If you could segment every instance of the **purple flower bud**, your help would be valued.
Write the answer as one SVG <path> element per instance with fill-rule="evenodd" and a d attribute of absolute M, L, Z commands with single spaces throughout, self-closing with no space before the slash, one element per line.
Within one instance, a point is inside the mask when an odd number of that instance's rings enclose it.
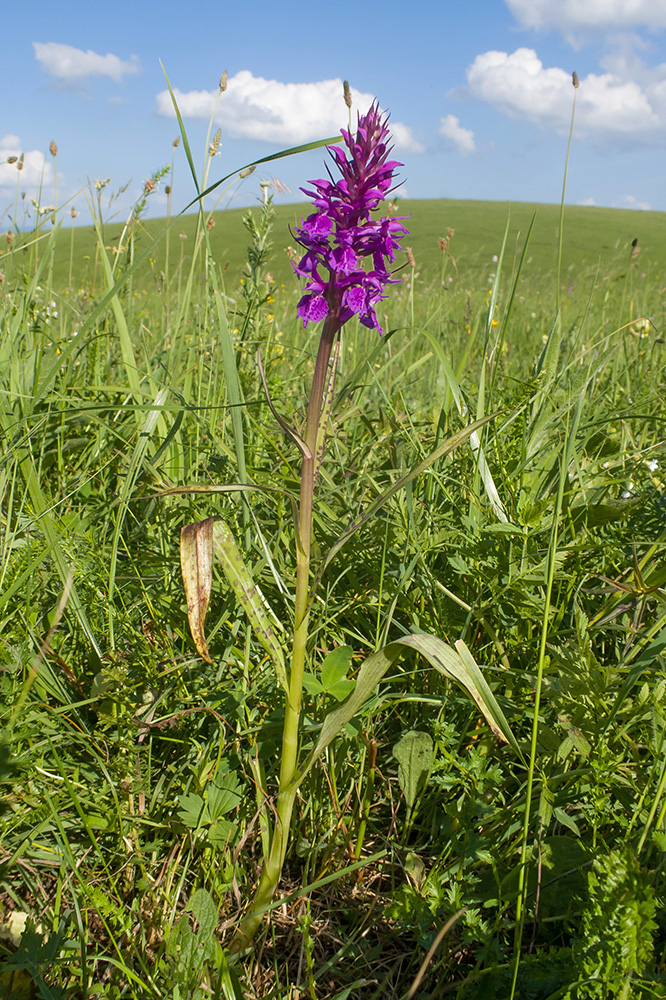
<path fill-rule="evenodd" d="M 387 119 L 382 116 L 375 101 L 365 116 L 359 116 L 356 136 L 342 129 L 346 149 L 340 146 L 329 147 L 328 152 L 341 176 L 336 181 L 329 169 L 329 179 L 310 180 L 311 189 L 301 189 L 312 201 L 317 211 L 306 218 L 294 234 L 306 252 L 294 269 L 299 275 L 308 279 L 297 311 L 305 325 L 336 315 L 340 325 L 356 314 L 363 325 L 382 332 L 373 307 L 383 299 L 385 286 L 398 280 L 392 277 L 386 262 L 393 262 L 407 229 L 395 218 L 371 219 L 370 213 L 376 209 L 393 185 L 395 168 L 403 165 L 387 158 L 391 150 Z M 371 263 L 372 270 L 367 271 L 361 266 L 364 259 Z"/>

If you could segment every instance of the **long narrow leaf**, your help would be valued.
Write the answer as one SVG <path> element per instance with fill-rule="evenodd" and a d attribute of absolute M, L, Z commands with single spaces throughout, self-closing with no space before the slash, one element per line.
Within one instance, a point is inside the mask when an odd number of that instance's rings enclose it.
<path fill-rule="evenodd" d="M 263 163 L 271 162 L 275 160 L 342 142 L 342 137 L 338 135 L 286 149 L 249 162 L 242 167 L 236 169 L 206 188 L 182 210 L 181 214 L 211 193 L 221 185 L 239 173 L 250 168 Z"/>
<path fill-rule="evenodd" d="M 411 482 L 439 460 L 452 452 L 461 444 L 467 441 L 477 430 L 496 417 L 500 411 L 498 411 L 470 424 L 443 442 L 425 459 L 404 476 L 397 480 L 390 488 L 377 498 L 361 516 L 349 526 L 328 551 L 318 574 L 319 579 L 334 557 L 353 535 L 373 516 L 383 507 L 386 502 L 405 486 Z"/>
<path fill-rule="evenodd" d="M 438 671 L 454 681 L 467 693 L 477 706 L 497 738 L 510 744 L 515 751 L 520 754 L 520 750 L 502 711 L 480 670 L 464 643 L 456 643 L 456 651 L 442 640 L 432 635 L 419 633 L 406 636 L 389 644 L 368 657 L 361 666 L 354 690 L 345 702 L 325 717 L 317 742 L 298 777 L 300 783 L 320 755 L 342 729 L 360 709 L 390 667 L 407 648 L 413 649 L 425 658 Z"/>
<path fill-rule="evenodd" d="M 236 362 L 236 354 L 221 291 L 218 285 L 216 264 L 212 260 L 209 272 L 213 288 L 218 320 L 220 341 L 228 404 L 231 409 L 231 422 L 239 479 L 244 483 L 247 479 L 245 444 L 242 409 L 244 400 Z"/>
<path fill-rule="evenodd" d="M 198 193 L 200 190 L 194 161 L 186 131 L 177 101 L 164 66 L 160 60 L 160 65 L 162 69 L 173 105 L 180 131 L 186 156 L 194 184 Z"/>

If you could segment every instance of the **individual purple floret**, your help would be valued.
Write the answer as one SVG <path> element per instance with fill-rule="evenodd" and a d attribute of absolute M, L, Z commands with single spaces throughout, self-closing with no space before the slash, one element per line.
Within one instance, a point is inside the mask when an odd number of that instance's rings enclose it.
<path fill-rule="evenodd" d="M 328 147 L 328 151 L 341 175 L 337 182 L 328 168 L 329 179 L 310 180 L 311 189 L 301 189 L 313 201 L 316 211 L 305 219 L 294 234 L 306 252 L 295 268 L 297 274 L 306 278 L 305 293 L 298 304 L 297 312 L 305 324 L 334 317 L 340 327 L 355 314 L 366 327 L 382 332 L 373 306 L 384 298 L 385 285 L 397 282 L 387 265 L 394 260 L 399 241 L 408 232 L 398 219 L 383 218 L 374 222 L 370 216 L 391 189 L 395 169 L 403 164 L 387 159 L 391 149 L 386 117 L 382 117 L 376 101 L 365 115 L 359 116 L 356 137 L 341 129 L 347 151 L 340 146 Z M 372 263 L 368 270 L 362 266 L 366 257 Z"/>

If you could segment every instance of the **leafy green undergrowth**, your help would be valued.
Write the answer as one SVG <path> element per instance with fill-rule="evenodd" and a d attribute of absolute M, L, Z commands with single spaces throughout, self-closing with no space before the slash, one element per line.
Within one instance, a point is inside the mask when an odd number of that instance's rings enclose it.
<path fill-rule="evenodd" d="M 256 790 L 274 781 L 282 714 L 274 672 L 220 575 L 215 578 L 208 617 L 211 666 L 197 657 L 189 636 L 178 561 L 179 529 L 194 520 L 223 512 L 278 623 L 289 624 L 294 533 L 289 497 L 282 493 L 162 495 L 173 487 L 238 483 L 296 491 L 298 455 L 274 427 L 255 361 L 258 347 L 274 407 L 298 427 L 315 343 L 295 319 L 295 296 L 269 277 L 270 204 L 247 230 L 255 251 L 240 295 L 232 295 L 202 232 L 180 275 L 144 297 L 128 257 L 109 262 L 102 289 L 74 294 L 49 282 L 49 248 L 0 288 L 0 531 L 0 698 L 2 706 L 0 849 L 0 980 L 9 996 L 138 998 L 293 997 L 485 997 L 517 998 L 664 997 L 666 926 L 664 922 L 666 625 L 663 287 L 634 260 L 610 280 L 585 274 L 554 325 L 546 275 L 514 274 L 508 262 L 488 280 L 459 273 L 442 287 L 409 275 L 386 304 L 386 336 L 346 327 L 315 530 L 319 561 L 379 496 L 471 418 L 496 414 L 479 437 L 408 484 L 350 538 L 323 574 L 318 591 L 319 626 L 310 649 L 303 746 L 313 747 L 326 712 L 346 697 L 363 657 L 387 641 L 421 630 L 464 642 L 482 669 L 518 740 L 520 753 L 498 741 L 458 689 L 414 655 L 403 659 L 326 751 L 301 788 L 286 878 L 255 956 L 231 962 L 224 948 L 256 882 L 272 807 Z M 533 731 L 536 737 L 531 800 L 526 779 Z M 526 811 L 525 870 L 520 873 Z"/>

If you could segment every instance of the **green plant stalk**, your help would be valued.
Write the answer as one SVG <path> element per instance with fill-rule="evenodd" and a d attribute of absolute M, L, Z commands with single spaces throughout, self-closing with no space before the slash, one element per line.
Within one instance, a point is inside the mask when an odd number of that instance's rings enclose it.
<path fill-rule="evenodd" d="M 374 762 L 376 758 L 376 749 L 371 748 L 370 755 L 371 759 L 371 763 L 368 769 L 366 782 L 362 801 L 360 821 L 354 853 L 355 860 L 359 860 L 361 855 L 371 806 L 374 792 L 376 769 Z"/>
<path fill-rule="evenodd" d="M 563 239 L 564 209 L 569 160 L 572 143 L 576 107 L 577 85 L 578 84 L 574 83 L 574 96 L 567 149 L 565 161 L 562 192 L 560 208 L 558 244 L 557 273 L 556 300 L 556 312 L 559 322 L 561 322 L 561 270 Z"/>
<path fill-rule="evenodd" d="M 324 398 L 328 381 L 329 366 L 333 345 L 340 328 L 338 314 L 334 311 L 325 320 L 319 345 L 309 402 L 303 455 L 296 546 L 297 569 L 291 666 L 289 678 L 289 691 L 286 701 L 281 750 L 281 758 L 275 822 L 269 850 L 254 898 L 231 943 L 230 950 L 233 955 L 248 947 L 261 924 L 278 885 L 287 851 L 291 819 L 300 776 L 297 769 L 300 717 L 307 646 L 310 605 L 310 588 L 309 581 L 314 491 L 317 466 L 324 448 L 325 429 L 320 426 L 324 410 Z"/>

